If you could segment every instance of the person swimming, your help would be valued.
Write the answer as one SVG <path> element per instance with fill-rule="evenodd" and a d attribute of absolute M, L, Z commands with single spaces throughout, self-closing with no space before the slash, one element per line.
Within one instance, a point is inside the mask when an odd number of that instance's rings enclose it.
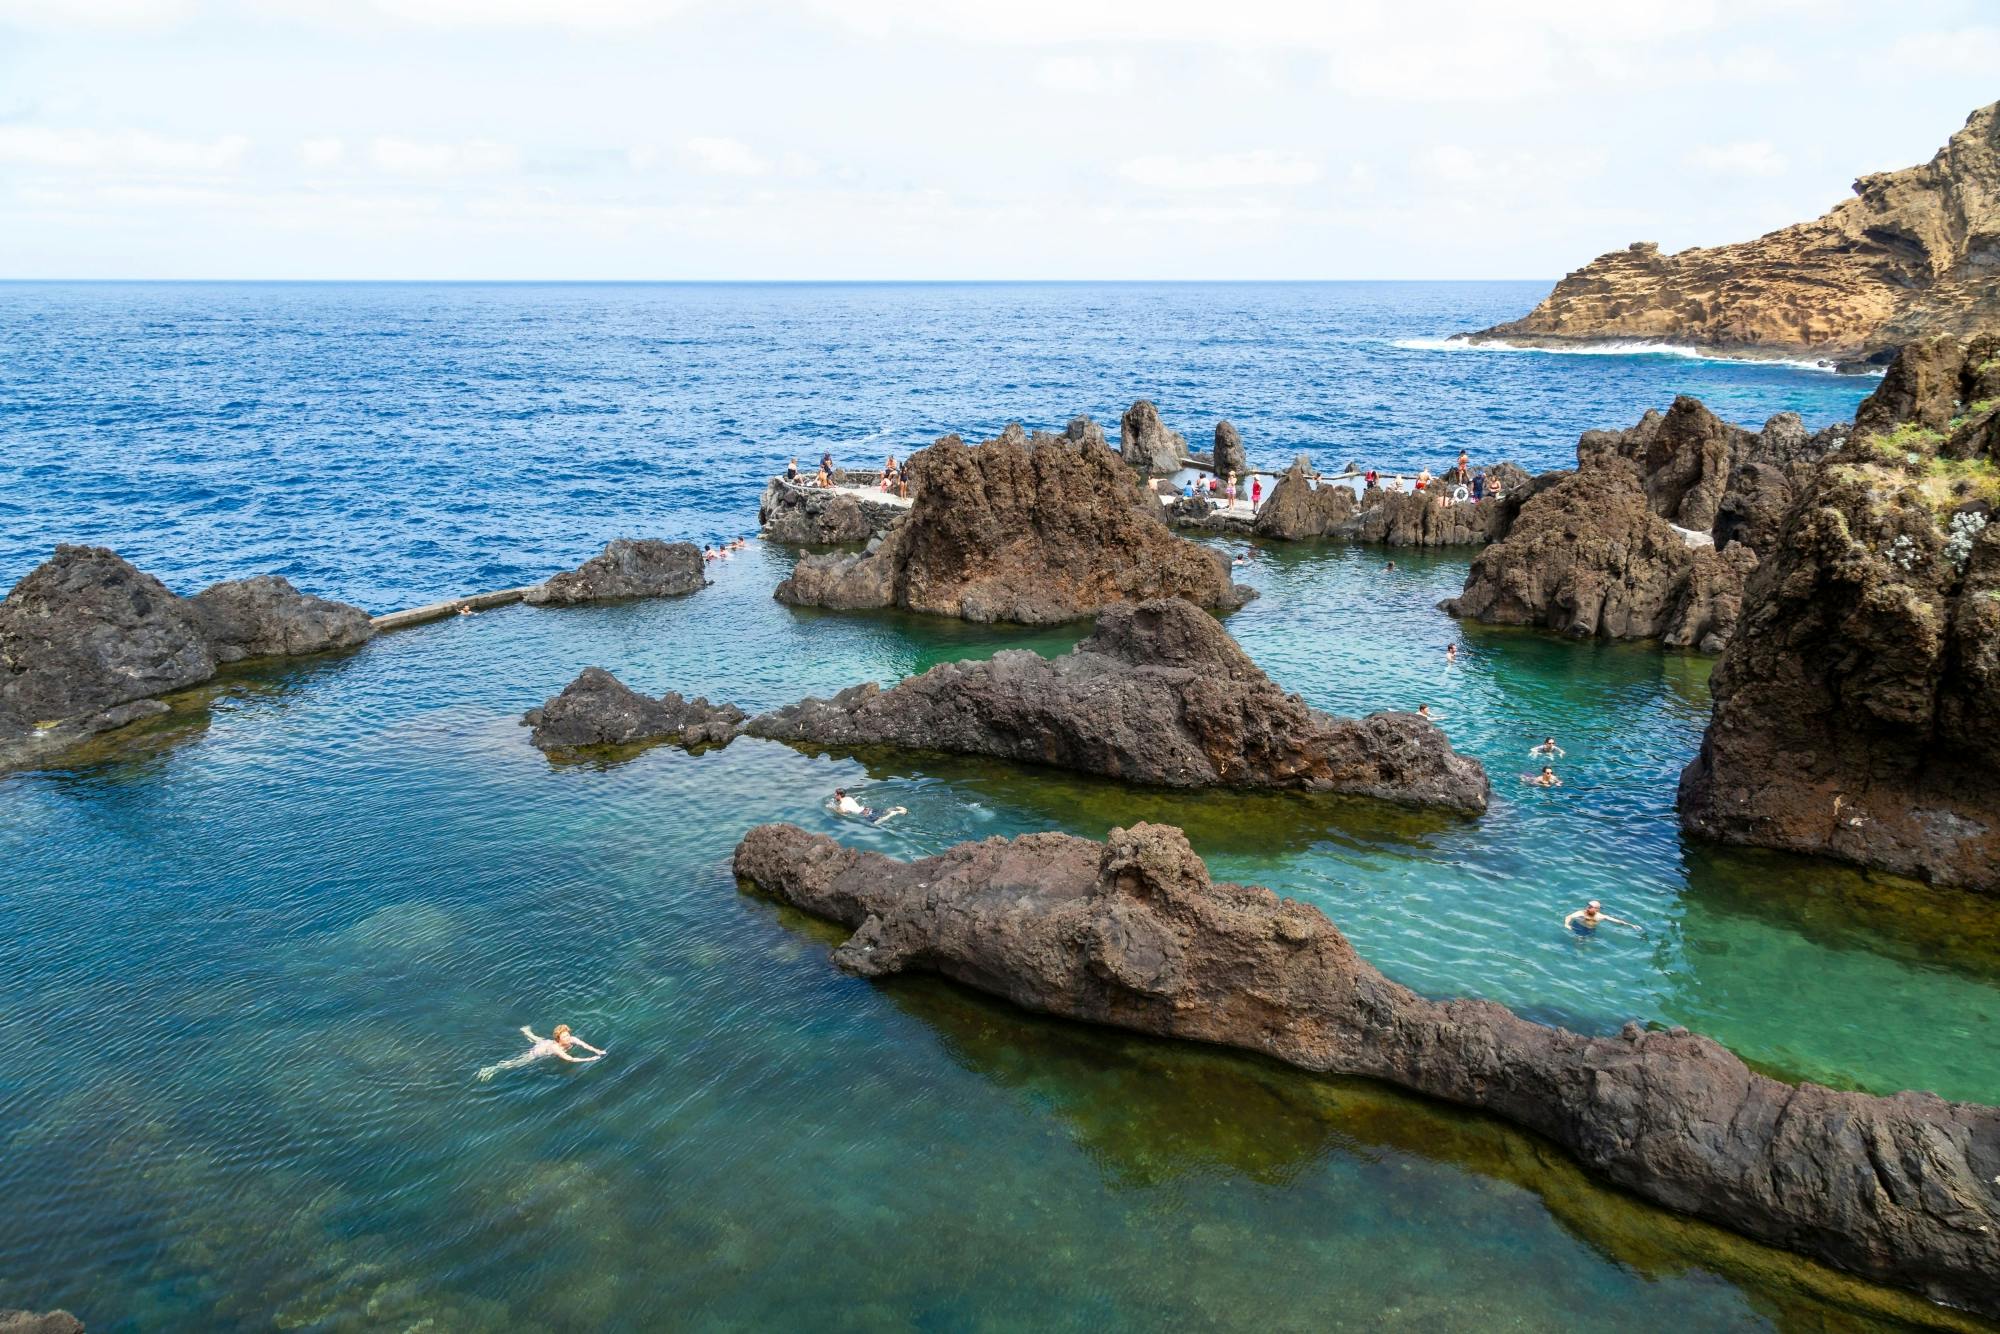
<path fill-rule="evenodd" d="M 607 1053 L 574 1035 L 568 1024 L 557 1024 L 550 1038 L 541 1038 L 534 1034 L 531 1027 L 525 1025 L 519 1030 L 532 1044 L 526 1052 L 513 1058 L 482 1068 L 476 1076 L 482 1081 L 491 1079 L 495 1074 L 508 1069 L 517 1068 L 548 1057 L 556 1057 L 569 1063 L 588 1064 L 601 1059 Z M 585 1057 L 573 1056 L 568 1050 L 572 1045 L 596 1054 Z"/>
<path fill-rule="evenodd" d="M 1530 757 L 1561 758 L 1565 756 L 1566 752 L 1556 744 L 1555 738 L 1550 736 L 1541 744 L 1530 749 Z"/>
<path fill-rule="evenodd" d="M 1550 766 L 1545 765 L 1538 775 L 1522 775 L 1521 779 L 1525 783 L 1546 788 L 1562 787 L 1562 782 Z"/>
<path fill-rule="evenodd" d="M 1417 711 L 1417 715 L 1427 721 L 1435 723 L 1444 716 L 1432 714 L 1430 707 L 1427 703 L 1420 705 Z"/>
<path fill-rule="evenodd" d="M 879 826 L 896 815 L 906 813 L 906 808 L 898 806 L 879 811 L 862 804 L 844 789 L 836 789 L 831 805 L 836 814 L 864 819 Z"/>
<path fill-rule="evenodd" d="M 1447 645 L 1445 654 L 1448 665 L 1456 663 L 1458 656 L 1458 647 L 1455 642 Z"/>
<path fill-rule="evenodd" d="M 1590 900 L 1585 908 L 1568 914 L 1564 919 L 1564 926 L 1576 935 L 1588 937 L 1594 935 L 1598 926 L 1602 923 L 1607 922 L 1628 927 L 1644 936 L 1646 930 L 1637 924 L 1602 913 L 1599 901 Z"/>

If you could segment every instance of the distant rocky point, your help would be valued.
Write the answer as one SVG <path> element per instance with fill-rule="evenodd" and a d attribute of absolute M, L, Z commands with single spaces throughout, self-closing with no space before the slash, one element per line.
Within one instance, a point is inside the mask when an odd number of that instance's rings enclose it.
<path fill-rule="evenodd" d="M 989 660 L 945 663 L 884 690 L 873 683 L 852 687 L 827 700 L 812 698 L 747 720 L 735 709 L 671 695 L 654 702 L 593 667 L 528 718 L 536 745 L 548 749 L 653 739 L 700 745 L 744 735 L 840 750 L 882 746 L 1002 758 L 1158 787 L 1268 789 L 1351 794 L 1477 815 L 1488 805 L 1489 783 L 1478 761 L 1457 754 L 1437 726 L 1411 713 L 1380 713 L 1356 720 L 1321 714 L 1271 681 L 1212 616 L 1179 598 L 1106 608 L 1093 633 L 1068 654 L 1053 660 L 1025 650 L 1003 651 Z"/>
<path fill-rule="evenodd" d="M 1856 196 L 1820 217 L 1746 242 L 1663 255 L 1656 244 L 1643 242 L 1601 257 L 1565 277 L 1529 315 L 1466 337 L 1540 347 L 1630 339 L 1693 346 L 1731 355 L 1809 357 L 1849 363 L 1884 362 L 1904 343 L 1939 332 L 1964 336 L 2000 323 L 2000 102 L 1979 108 L 1928 164 L 1861 177 L 1854 185 Z"/>
<path fill-rule="evenodd" d="M 375 627 L 362 609 L 301 594 L 284 578 L 270 575 L 220 583 L 184 599 L 107 548 L 60 545 L 51 558 L 22 579 L 0 604 L 0 770 L 32 762 L 95 735 L 170 711 L 156 696 L 201 684 L 222 665 L 253 657 L 298 655 L 355 647 L 371 637 Z"/>

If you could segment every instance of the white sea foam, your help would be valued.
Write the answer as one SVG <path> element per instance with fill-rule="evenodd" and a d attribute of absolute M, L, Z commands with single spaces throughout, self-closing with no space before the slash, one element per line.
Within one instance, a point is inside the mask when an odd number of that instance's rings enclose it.
<path fill-rule="evenodd" d="M 1607 341 L 1557 347 L 1550 347 L 1494 341 L 1474 342 L 1461 337 L 1441 336 L 1421 336 L 1391 340 L 1393 346 L 1408 350 L 1507 353 L 1535 353 L 1566 356 L 1661 356 L 1720 363 L 1782 366 L 1835 374 L 1837 367 L 1835 361 L 1721 355 L 1709 350 L 1686 345 L 1648 342 L 1639 340 Z M 1880 375 L 1880 368 L 1858 373 Z"/>

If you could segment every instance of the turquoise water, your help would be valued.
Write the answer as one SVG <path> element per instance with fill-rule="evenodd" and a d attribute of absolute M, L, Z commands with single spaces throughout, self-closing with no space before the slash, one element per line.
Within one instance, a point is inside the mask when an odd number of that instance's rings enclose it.
<path fill-rule="evenodd" d="M 1496 777 L 1494 809 L 1475 823 L 1340 800 L 1143 793 L 1026 769 L 914 755 L 810 756 L 768 743 L 554 764 L 527 744 L 517 716 L 594 662 L 653 692 L 677 687 L 759 708 L 1014 645 L 1060 653 L 1081 630 L 1027 633 L 901 616 L 795 613 L 769 599 L 790 556 L 754 548 L 689 600 L 566 611 L 513 608 L 389 635 L 351 655 L 247 671 L 180 699 L 173 720 L 48 772 L 0 777 L 0 1012 L 16 1029 L 0 1058 L 0 1306 L 69 1306 L 98 1330 L 748 1328 L 1851 1328 L 1939 1314 L 1596 1187 L 1549 1147 L 1477 1116 L 1236 1055 L 1043 1021 L 922 978 L 867 985 L 830 968 L 826 929 L 737 890 L 728 856 L 745 827 L 784 818 L 909 857 L 985 835 L 1163 819 L 1182 825 L 1219 875 L 1267 884 L 1322 906 L 1387 973 L 1431 995 L 1482 995 L 1590 1032 L 1637 1020 L 1704 1030 L 1778 1076 L 2000 1102 L 2000 939 L 1987 904 L 1806 861 L 1684 846 L 1670 802 L 1707 710 L 1705 659 L 1453 625 L 1434 605 L 1461 585 L 1463 560 L 1328 546 L 1268 554 L 1243 576 L 1265 592 L 1229 626 L 1281 684 L 1342 713 L 1427 703 Z M 0 285 L 0 585 L 68 539 L 109 542 L 179 588 L 268 569 L 377 610 L 538 578 L 622 533 L 710 538 L 749 527 L 762 480 L 789 453 L 865 458 L 939 433 L 1116 413 L 1142 393 L 1193 436 L 1228 414 L 1265 467 L 1300 449 L 1409 471 L 1458 452 L 1557 466 L 1584 427 L 1623 424 L 1685 390 L 1741 422 L 1796 409 L 1814 426 L 1848 416 L 1870 384 L 1796 369 L 1675 359 L 1428 351 L 1420 339 L 1520 314 L 1539 284 L 489 287 Z M 474 1075 L 562 1020 L 613 1053 L 602 1065 Z M 820 802 L 838 784 L 911 810 L 885 831 L 830 821 Z M 1577 942 L 1558 922 L 1590 896 L 1650 930 Z M 1528 745 L 1553 732 L 1567 749 L 1559 792 L 1521 787 Z"/>
<path fill-rule="evenodd" d="M 706 690 L 755 706 L 1012 645 L 1061 652 L 1075 632 L 1025 634 L 904 617 L 793 613 L 768 598 L 789 557 L 754 548 L 689 600 L 572 611 L 509 609 L 387 636 L 349 657 L 287 665 L 192 694 L 171 726 L 64 771 L 0 779 L 0 861 L 11 869 L 0 1008 L 33 1034 L 0 1065 L 0 1301 L 76 1309 L 98 1329 L 375 1327 L 432 1318 L 436 1328 L 1113 1326 L 1528 1328 L 1839 1327 L 1919 1308 L 1590 1185 L 1554 1151 L 1478 1117 L 1241 1057 L 1041 1021 L 934 982 L 860 983 L 828 966 L 826 931 L 735 888 L 727 860 L 741 829 L 784 818 L 909 857 L 982 835 L 1164 818 L 1183 824 L 1218 874 L 1269 884 L 1323 906 L 1388 973 L 1428 993 L 1492 995 L 1540 1018 L 1606 1031 L 1630 1018 L 1702 1028 L 1776 1073 L 1996 1100 L 1996 950 L 1946 918 L 1950 900 L 1787 859 L 1689 853 L 1673 832 L 1671 773 L 1696 740 L 1705 703 L 1702 660 L 1480 632 L 1457 668 L 1442 661 L 1453 626 L 1431 606 L 1463 576 L 1460 562 L 1328 546 L 1271 556 L 1249 567 L 1265 594 L 1229 624 L 1281 682 L 1333 710 L 1426 702 L 1498 778 L 1492 813 L 1472 824 L 1358 802 L 1149 794 L 971 761 L 811 757 L 768 742 L 559 765 L 528 746 L 516 716 L 593 661 L 648 689 Z M 598 1067 L 473 1074 L 561 1020 L 613 1053 Z M 1593 894 L 1652 932 L 1574 943 L 1558 918 Z M 820 804 L 834 785 L 911 808 L 885 831 L 831 821 Z M 1553 731 L 1570 751 L 1560 792 L 1520 788 L 1526 745 Z"/>

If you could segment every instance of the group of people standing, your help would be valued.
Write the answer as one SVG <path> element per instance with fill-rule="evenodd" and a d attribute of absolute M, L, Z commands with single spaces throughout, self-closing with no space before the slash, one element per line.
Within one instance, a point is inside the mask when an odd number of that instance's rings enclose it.
<path fill-rule="evenodd" d="M 1502 490 L 1483 468 L 1473 469 L 1467 452 L 1461 451 L 1456 464 L 1439 478 L 1427 468 L 1420 470 L 1410 487 L 1413 493 L 1434 492 L 1445 503 L 1480 503 L 1487 499 L 1500 499 Z M 1393 474 L 1385 484 L 1372 466 L 1363 475 L 1364 486 L 1369 489 L 1381 488 L 1393 493 L 1404 491 L 1404 479 L 1401 474 Z"/>

